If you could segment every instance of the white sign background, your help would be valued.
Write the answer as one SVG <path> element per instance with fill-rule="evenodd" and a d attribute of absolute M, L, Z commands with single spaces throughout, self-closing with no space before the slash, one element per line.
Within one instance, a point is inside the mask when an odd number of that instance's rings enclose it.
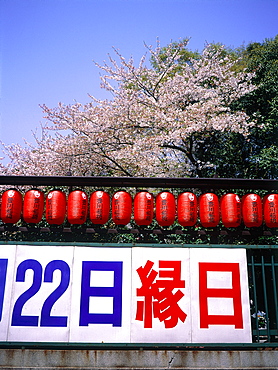
<path fill-rule="evenodd" d="M 0 245 L 0 297 L 0 341 L 20 342 L 133 343 L 251 343 L 251 329 L 246 254 L 245 249 L 215 248 L 128 247 L 102 247 L 18 245 Z M 169 328 L 166 321 L 155 316 L 155 299 L 151 299 L 151 304 L 140 292 L 153 292 L 154 285 L 149 282 L 149 288 L 139 290 L 143 285 L 142 279 L 148 279 L 150 273 L 154 274 L 153 283 L 157 282 L 166 287 L 170 283 L 170 288 L 165 290 L 166 299 L 159 302 L 160 307 L 172 297 L 178 296 L 173 313 L 179 312 L 180 315 Z M 234 316 L 240 316 L 239 324 L 233 325 Z M 137 271 L 141 269 L 146 274 L 142 278 Z M 201 306 L 200 301 L 205 302 L 206 312 Z M 200 268 L 205 266 L 205 272 L 201 276 Z M 206 317 L 205 324 L 201 322 L 201 315 Z M 226 317 L 227 323 L 221 323 L 222 317 Z M 232 284 L 239 284 L 237 289 Z M 217 272 L 217 266 L 222 266 Z M 214 317 L 218 318 L 213 322 Z"/>

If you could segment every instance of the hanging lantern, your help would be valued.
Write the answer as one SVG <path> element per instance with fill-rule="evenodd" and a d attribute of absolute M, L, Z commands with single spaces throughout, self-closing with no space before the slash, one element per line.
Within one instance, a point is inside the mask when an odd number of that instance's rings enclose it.
<path fill-rule="evenodd" d="M 221 219 L 225 227 L 237 227 L 240 225 L 241 221 L 241 203 L 240 198 L 237 194 L 229 193 L 224 195 L 223 195 L 220 200 Z"/>
<path fill-rule="evenodd" d="M 64 222 L 66 214 L 66 196 L 64 192 L 60 190 L 54 190 L 48 193 L 46 200 L 46 220 L 49 224 L 60 225 Z"/>
<path fill-rule="evenodd" d="M 246 227 L 258 227 L 262 225 L 262 203 L 261 198 L 260 196 L 256 194 L 251 193 L 243 196 L 242 201 L 242 213 L 243 221 Z"/>
<path fill-rule="evenodd" d="M 278 194 L 269 194 L 271 195 L 266 195 L 263 200 L 263 209 L 264 219 L 266 226 L 271 228 L 278 227 Z"/>
<path fill-rule="evenodd" d="M 84 191 L 80 190 L 75 190 L 71 192 L 70 193 L 68 197 L 67 218 L 69 223 L 72 224 L 84 224 L 87 218 L 88 208 L 88 197 L 86 193 Z"/>
<path fill-rule="evenodd" d="M 107 223 L 109 219 L 110 205 L 110 198 L 108 193 L 103 191 L 96 191 L 91 194 L 90 199 L 90 219 L 92 223 L 97 224 L 103 224 Z"/>
<path fill-rule="evenodd" d="M 214 227 L 218 225 L 220 219 L 219 208 L 219 200 L 217 195 L 213 193 L 204 193 L 206 194 L 202 194 L 199 198 L 199 205 L 200 221 L 202 226 L 205 227 Z"/>
<path fill-rule="evenodd" d="M 162 192 L 157 195 L 156 200 L 156 219 L 159 225 L 162 226 L 169 226 L 173 224 L 175 220 L 176 206 L 175 202 L 175 198 L 173 194 L 169 192 Z"/>
<path fill-rule="evenodd" d="M 23 218 L 25 222 L 30 223 L 37 223 L 41 221 L 43 215 L 44 205 L 44 196 L 43 192 L 40 191 L 35 189 L 31 189 L 25 193 L 23 205 Z"/>
<path fill-rule="evenodd" d="M 134 219 L 137 225 L 144 225 L 146 226 L 151 224 L 153 219 L 153 215 L 154 199 L 153 195 L 146 191 L 143 191 L 136 194 L 134 200 Z"/>
<path fill-rule="evenodd" d="M 129 223 L 131 219 L 132 207 L 132 198 L 130 194 L 124 191 L 118 191 L 113 195 L 112 200 L 112 218 L 115 224 L 118 225 L 125 225 Z"/>
<path fill-rule="evenodd" d="M 13 224 L 19 221 L 21 216 L 22 208 L 22 196 L 21 194 L 18 190 L 14 189 L 13 189 L 5 191 L 2 195 L 1 214 L 1 218 L 4 223 Z"/>
<path fill-rule="evenodd" d="M 177 207 L 178 221 L 181 226 L 192 226 L 196 224 L 197 220 L 197 199 L 196 195 L 190 192 L 185 192 L 181 194 L 179 194 L 177 202 Z"/>

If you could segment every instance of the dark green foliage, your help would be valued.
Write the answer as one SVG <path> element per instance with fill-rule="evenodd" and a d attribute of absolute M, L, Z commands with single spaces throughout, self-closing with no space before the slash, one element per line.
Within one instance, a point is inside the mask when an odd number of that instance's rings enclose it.
<path fill-rule="evenodd" d="M 278 162 L 278 35 L 273 39 L 267 39 L 262 43 L 253 43 L 249 45 L 242 52 L 243 63 L 249 72 L 254 72 L 253 83 L 259 87 L 250 94 L 239 100 L 233 109 L 244 109 L 248 115 L 257 119 L 257 125 L 252 129 L 250 137 L 243 141 L 245 151 L 248 155 L 248 168 L 246 168 L 246 173 L 248 178 L 272 178 L 274 179 L 278 177 L 278 170 L 277 166 Z"/>
<path fill-rule="evenodd" d="M 209 132 L 193 133 L 184 144 L 185 150 L 179 155 L 184 156 L 184 161 L 189 162 L 191 167 L 191 177 L 204 177 L 255 178 L 274 179 L 278 178 L 278 51 L 278 35 L 273 39 L 267 39 L 261 43 L 252 43 L 247 46 L 234 49 L 226 47 L 222 51 L 223 57 L 229 55 L 232 60 L 236 60 L 240 57 L 236 64 L 232 67 L 234 71 L 241 71 L 245 69 L 249 72 L 254 72 L 253 82 L 258 88 L 252 92 L 231 105 L 232 110 L 245 111 L 256 124 L 250 131 L 250 135 L 246 137 L 237 133 Z M 184 48 L 180 53 L 180 58 L 176 59 L 178 64 L 190 63 L 190 59 L 199 57 L 199 52 L 191 52 Z M 222 45 L 215 43 L 214 47 L 218 51 Z M 161 57 L 163 58 L 163 48 Z"/>

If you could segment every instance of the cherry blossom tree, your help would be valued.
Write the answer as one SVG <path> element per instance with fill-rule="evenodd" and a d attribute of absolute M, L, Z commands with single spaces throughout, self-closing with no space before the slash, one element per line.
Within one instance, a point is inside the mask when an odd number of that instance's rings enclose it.
<path fill-rule="evenodd" d="M 163 56 L 159 43 L 155 48 L 147 47 L 147 54 L 143 56 L 137 67 L 131 57 L 128 61 L 114 48 L 115 58 L 109 57 L 109 62 L 102 65 L 96 64 L 102 72 L 101 79 L 101 87 L 111 93 L 111 100 L 99 100 L 92 96 L 87 104 L 64 105 L 60 103 L 55 109 L 42 105 L 46 120 L 40 137 L 36 136 L 36 145 L 16 146 L 5 146 L 5 152 L 11 162 L 2 167 L 2 173 L 32 175 L 64 175 L 69 172 L 74 175 L 91 176 L 202 176 L 202 170 L 213 165 L 209 160 L 202 161 L 195 155 L 194 149 L 202 147 L 202 142 L 223 133 L 238 133 L 246 137 L 255 123 L 244 111 L 232 109 L 232 104 L 256 88 L 251 82 L 253 74 L 245 71 L 236 71 L 233 67 L 238 61 L 222 53 L 221 46 L 216 48 L 212 45 L 207 45 L 198 57 L 188 58 L 188 62 L 180 64 L 179 59 L 182 50 L 186 48 L 188 40 L 172 43 L 163 48 Z M 154 66 L 149 66 L 147 55 L 148 53 Z"/>

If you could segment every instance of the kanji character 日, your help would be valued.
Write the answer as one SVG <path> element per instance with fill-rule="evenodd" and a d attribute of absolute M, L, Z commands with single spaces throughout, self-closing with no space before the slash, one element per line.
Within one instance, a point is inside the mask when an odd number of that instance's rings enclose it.
<path fill-rule="evenodd" d="M 182 291 L 178 288 L 185 288 L 185 281 L 181 279 L 181 261 L 159 261 L 159 271 L 154 270 L 153 267 L 154 263 L 148 260 L 144 267 L 140 267 L 136 270 L 140 278 L 142 285 L 141 287 L 137 289 L 137 297 L 143 297 L 143 300 L 138 300 L 137 303 L 136 320 L 144 321 L 144 328 L 152 328 L 152 318 L 158 318 L 160 322 L 164 321 L 165 328 L 174 328 L 180 319 L 183 323 L 187 316 L 180 307 L 178 303 L 184 295 Z"/>

